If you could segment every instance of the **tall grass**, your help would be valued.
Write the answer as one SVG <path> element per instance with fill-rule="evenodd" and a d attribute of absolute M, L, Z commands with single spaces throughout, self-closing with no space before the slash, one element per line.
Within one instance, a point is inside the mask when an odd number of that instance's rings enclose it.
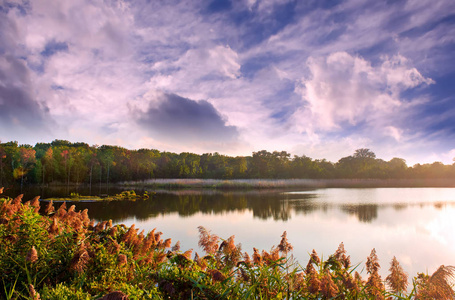
<path fill-rule="evenodd" d="M 420 273 L 409 282 L 408 276 L 395 258 L 391 262 L 390 275 L 382 279 L 378 271 L 380 267 L 374 248 L 367 259 L 365 279 L 358 273 L 359 265 L 353 266 L 343 244 L 327 260 L 322 260 L 315 251 L 311 253 L 307 264 L 303 266 L 294 260 L 292 253 L 293 247 L 284 232 L 278 245 L 268 251 L 255 249 L 252 254 L 242 251 L 241 244 L 236 244 L 234 235 L 224 240 L 203 227 L 199 227 L 199 245 L 203 252 L 181 251 L 179 242 L 173 244 L 170 238 L 164 239 L 156 229 L 146 233 L 133 226 L 113 225 L 111 221 L 95 222 L 89 219 L 87 210 L 77 212 L 75 206 L 67 207 L 64 202 L 56 209 L 52 202 L 48 203 L 44 214 L 39 215 L 40 203 L 37 197 L 25 203 L 20 195 L 16 199 L 0 198 L 0 268 L 2 272 L 0 284 L 0 298 L 5 299 L 319 299 L 453 299 L 455 295 L 452 283 L 455 272 L 455 267 L 441 266 L 433 275 Z"/>
<path fill-rule="evenodd" d="M 380 187 L 455 187 L 455 181 L 448 179 L 232 179 L 228 180 L 214 179 L 150 179 L 152 180 L 123 182 L 118 185 L 130 187 L 145 187 L 157 189 L 163 188 L 168 189 L 197 188 L 222 189 L 271 189 L 294 188 L 323 188 L 336 187 L 340 188 L 345 187 L 367 188 Z"/>

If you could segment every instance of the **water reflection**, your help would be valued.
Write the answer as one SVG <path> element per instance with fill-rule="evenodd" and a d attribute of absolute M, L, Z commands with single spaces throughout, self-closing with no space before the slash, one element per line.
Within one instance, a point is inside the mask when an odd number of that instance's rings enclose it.
<path fill-rule="evenodd" d="M 87 203 L 81 202 L 67 204 L 75 204 L 78 210 L 88 208 L 91 217 L 97 220 L 104 220 L 111 219 L 117 223 L 127 219 L 145 220 L 177 213 L 181 217 L 190 217 L 198 214 L 219 215 L 236 212 L 240 213 L 251 212 L 253 217 L 261 220 L 288 221 L 295 215 L 310 215 L 318 211 L 326 214 L 335 210 L 351 216 L 355 216 L 359 222 L 369 223 L 378 218 L 378 210 L 391 208 L 397 211 L 404 210 L 411 206 L 416 206 L 423 208 L 430 205 L 437 209 L 442 209 L 447 205 L 455 205 L 455 196 L 444 201 L 431 201 L 427 199 L 416 199 L 412 197 L 404 198 L 400 194 L 395 202 L 385 199 L 377 202 L 377 190 L 373 194 L 375 199 L 367 198 L 364 190 L 359 194 L 362 198 L 343 201 L 344 189 L 339 189 L 338 193 L 333 193 L 334 188 L 326 190 L 311 190 L 300 192 L 287 192 L 279 190 L 241 191 L 234 191 L 226 192 L 215 190 L 180 190 L 176 191 L 158 190 L 151 200 L 143 201 L 132 201 L 96 202 Z M 122 191 L 114 189 L 114 193 Z M 383 191 L 387 195 L 391 191 Z M 354 189 L 348 190 L 351 194 Z"/>

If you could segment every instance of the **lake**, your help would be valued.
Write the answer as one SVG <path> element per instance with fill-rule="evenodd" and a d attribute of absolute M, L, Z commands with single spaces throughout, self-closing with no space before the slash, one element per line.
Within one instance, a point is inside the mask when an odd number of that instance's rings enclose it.
<path fill-rule="evenodd" d="M 193 190 L 159 191 L 150 201 L 89 203 L 76 203 L 76 210 L 88 208 L 90 217 L 99 220 L 113 219 L 114 223 L 133 224 L 147 232 L 155 228 L 163 233 L 163 238 L 172 238 L 173 243 L 179 240 L 183 251 L 193 248 L 197 252 L 202 252 L 198 245 L 198 226 L 202 226 L 225 239 L 234 234 L 236 243 L 242 243 L 242 250 L 252 254 L 254 247 L 267 250 L 280 242 L 283 231 L 287 231 L 289 241 L 294 247 L 294 256 L 304 267 L 313 248 L 325 258 L 334 253 L 340 243 L 343 242 L 353 264 L 361 263 L 357 270 L 362 270 L 367 257 L 374 247 L 377 252 L 381 266 L 381 275 L 386 276 L 392 259 L 395 255 L 409 276 L 415 276 L 417 272 L 433 272 L 442 264 L 455 266 L 455 188 L 327 188 L 296 191 L 272 190 L 244 191 Z M 366 277 L 366 272 L 362 271 L 362 276 Z M 118 191 L 111 189 L 110 194 Z"/>

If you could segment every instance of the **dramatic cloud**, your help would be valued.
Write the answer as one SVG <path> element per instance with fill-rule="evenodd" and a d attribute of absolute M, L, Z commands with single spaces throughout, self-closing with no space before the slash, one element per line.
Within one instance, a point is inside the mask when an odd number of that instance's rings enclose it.
<path fill-rule="evenodd" d="M 31 143 L 59 138 L 96 144 L 116 144 L 132 148 L 145 147 L 173 151 L 220 152 L 233 155 L 247 155 L 259 150 L 285 150 L 314 157 L 336 160 L 360 147 L 370 147 L 381 157 L 390 155 L 424 161 L 438 157 L 448 163 L 446 154 L 454 148 L 450 142 L 455 136 L 454 80 L 455 2 L 450 0 L 410 0 L 364 3 L 354 0 L 330 1 L 259 0 L 219 1 L 133 1 L 115 0 L 105 1 L 7 0 L 0 3 L 0 123 L 5 130 L 0 133 L 0 139 Z M 46 137 L 41 133 L 47 125 Z"/>
<path fill-rule="evenodd" d="M 45 103 L 39 102 L 36 96 L 33 92 L 35 87 L 32 78 L 32 72 L 24 59 L 15 56 L 17 46 L 15 41 L 15 37 L 17 33 L 17 27 L 15 22 L 1 16 L 5 15 L 0 11 L 0 26 L 3 29 L 0 34 L 0 125 L 3 133 L 0 139 L 17 139 L 16 134 L 29 138 L 35 134 L 47 135 L 49 127 L 45 124 L 52 124 L 52 120 L 48 114 L 48 110 Z"/>
<path fill-rule="evenodd" d="M 227 126 L 225 122 L 213 106 L 208 102 L 203 100 L 196 101 L 178 96 L 174 94 L 160 94 L 155 101 L 158 105 L 149 107 L 145 112 L 139 112 L 138 123 L 151 133 L 153 137 L 167 141 L 172 141 L 180 143 L 229 143 L 236 139 L 238 134 L 235 126 Z"/>
<path fill-rule="evenodd" d="M 351 55 L 345 52 L 335 52 L 324 58 L 308 58 L 308 65 L 311 75 L 310 79 L 303 79 L 301 88 L 297 91 L 302 94 L 302 98 L 308 103 L 297 115 L 301 114 L 308 115 L 309 123 L 303 125 L 302 129 L 314 127 L 321 131 L 326 130 L 340 129 L 346 122 L 353 126 L 361 122 L 373 123 L 377 124 L 384 122 L 385 117 L 397 114 L 403 105 L 408 106 L 400 100 L 401 92 L 424 83 L 429 84 L 434 83 L 431 79 L 423 77 L 416 69 L 408 66 L 405 58 L 401 56 L 395 56 L 390 59 L 386 58 L 381 64 L 375 67 L 369 62 L 360 57 Z"/>

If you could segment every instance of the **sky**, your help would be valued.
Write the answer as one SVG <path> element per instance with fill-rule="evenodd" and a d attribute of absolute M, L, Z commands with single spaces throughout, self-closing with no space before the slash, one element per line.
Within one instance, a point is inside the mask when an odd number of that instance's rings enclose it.
<path fill-rule="evenodd" d="M 404 158 L 409 165 L 439 161 L 452 165 L 455 154 L 455 0 L 404 0 L 382 1 L 338 0 L 193 0 L 189 1 L 159 0 L 74 0 L 70 1 L 46 0 L 0 0 L 0 140 L 31 144 L 61 139 L 93 145 L 116 145 L 131 149 L 148 148 L 174 152 L 218 153 L 232 156 L 247 155 L 259 150 L 282 151 L 335 162 L 361 148 L 369 148 L 380 158 L 387 160 L 397 157 Z"/>

